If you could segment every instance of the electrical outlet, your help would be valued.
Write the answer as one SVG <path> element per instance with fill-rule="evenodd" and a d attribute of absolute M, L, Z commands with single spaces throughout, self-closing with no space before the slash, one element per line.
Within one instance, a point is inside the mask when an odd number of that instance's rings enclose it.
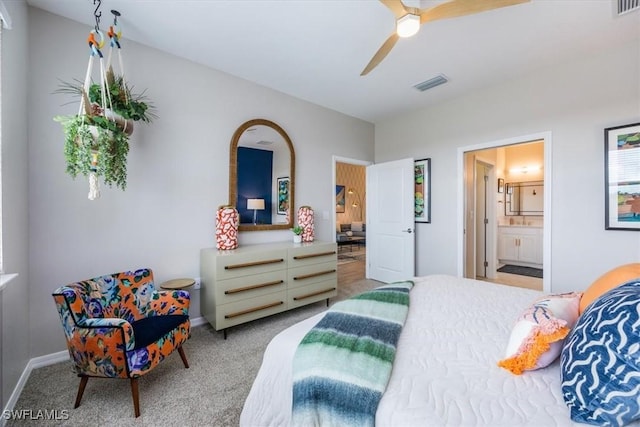
<path fill-rule="evenodd" d="M 196 290 L 200 289 L 201 287 L 201 278 L 199 277 L 195 277 L 197 278 L 194 278 L 195 283 L 193 289 Z"/>

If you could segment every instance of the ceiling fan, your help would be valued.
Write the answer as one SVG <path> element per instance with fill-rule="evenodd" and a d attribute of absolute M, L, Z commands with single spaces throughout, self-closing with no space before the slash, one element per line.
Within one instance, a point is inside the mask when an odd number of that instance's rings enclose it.
<path fill-rule="evenodd" d="M 514 5 L 531 1 L 529 0 L 453 0 L 427 9 L 405 6 L 401 0 L 379 0 L 393 12 L 396 18 L 396 25 L 397 30 L 386 40 L 367 65 L 362 72 L 361 76 L 367 75 L 372 70 L 384 59 L 394 46 L 400 37 L 409 37 L 417 33 L 421 24 L 442 19 L 448 19 Z"/>

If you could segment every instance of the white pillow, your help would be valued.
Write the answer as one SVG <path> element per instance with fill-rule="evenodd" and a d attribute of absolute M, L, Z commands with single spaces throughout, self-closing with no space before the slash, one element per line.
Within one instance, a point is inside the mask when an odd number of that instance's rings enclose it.
<path fill-rule="evenodd" d="M 361 222 L 352 222 L 351 226 L 351 230 L 354 231 L 359 231 L 359 232 L 363 231 L 363 223 Z"/>
<path fill-rule="evenodd" d="M 541 298 L 536 301 L 522 313 L 512 330 L 506 352 L 505 359 L 499 361 L 498 366 L 502 367 L 517 375 L 522 375 L 523 371 L 539 369 L 548 366 L 561 354 L 563 340 L 575 324 L 579 316 L 578 309 L 581 293 L 571 293 L 549 295 Z"/>

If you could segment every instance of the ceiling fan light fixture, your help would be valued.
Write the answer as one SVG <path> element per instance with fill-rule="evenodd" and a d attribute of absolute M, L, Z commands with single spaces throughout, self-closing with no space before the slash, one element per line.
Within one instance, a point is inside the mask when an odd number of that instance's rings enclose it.
<path fill-rule="evenodd" d="M 413 36 L 419 31 L 420 25 L 420 16 L 414 14 L 408 13 L 397 20 L 397 24 L 396 31 L 397 35 L 404 38 Z"/>

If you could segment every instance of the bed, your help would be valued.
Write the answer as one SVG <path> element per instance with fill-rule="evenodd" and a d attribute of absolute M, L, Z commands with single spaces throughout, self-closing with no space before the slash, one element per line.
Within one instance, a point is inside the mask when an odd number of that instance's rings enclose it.
<path fill-rule="evenodd" d="M 407 319 L 399 339 L 392 373 L 375 415 L 375 426 L 463 426 L 470 425 L 493 426 L 558 426 L 585 425 L 572 422 L 562 396 L 560 366 L 558 359 L 547 367 L 517 376 L 497 366 L 497 362 L 502 358 L 515 320 L 524 309 L 543 294 L 537 291 L 442 275 L 434 275 L 414 279 Z M 298 344 L 305 335 L 325 314 L 321 313 L 290 327 L 276 336 L 267 347 L 261 367 L 245 403 L 240 420 L 240 426 L 290 426 L 292 402 L 292 361 Z"/>

